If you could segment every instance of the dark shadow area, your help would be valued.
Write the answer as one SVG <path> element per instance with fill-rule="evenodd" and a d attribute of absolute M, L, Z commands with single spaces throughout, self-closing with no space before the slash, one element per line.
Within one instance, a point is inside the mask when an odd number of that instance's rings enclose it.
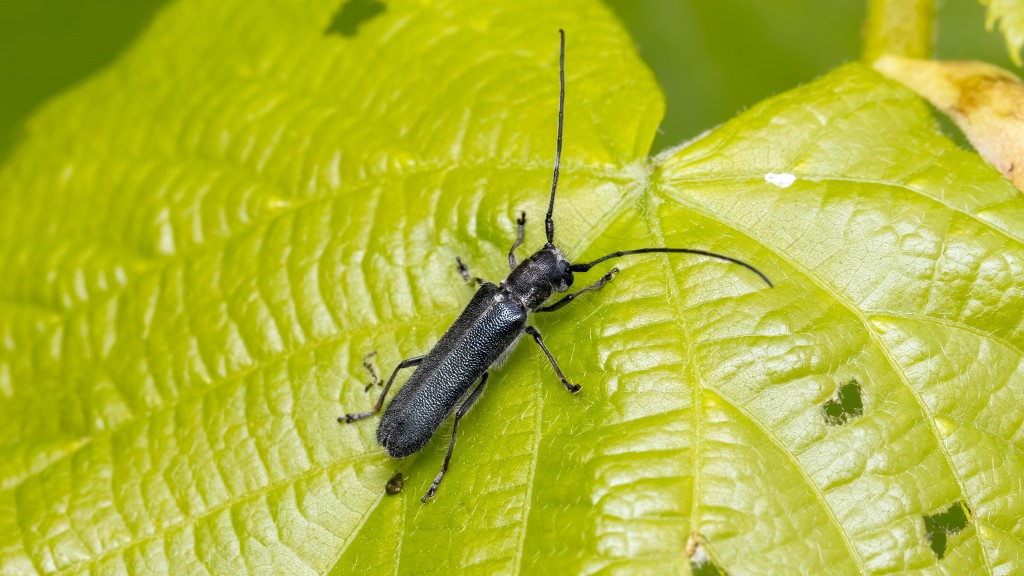
<path fill-rule="evenodd" d="M 4 161 L 22 133 L 23 122 L 44 102 L 108 65 L 149 23 L 167 0 L 7 0 L 0 3 L 0 82 L 4 86 L 0 93 L 0 164 Z"/>
<path fill-rule="evenodd" d="M 653 71 L 666 97 L 666 114 L 652 147 L 652 154 L 684 142 L 721 123 L 766 98 L 806 83 L 843 63 L 860 59 L 861 33 L 867 2 L 822 2 L 818 0 L 788 0 L 770 3 L 746 0 L 605 0 L 634 38 L 641 56 Z M 1011 65 L 1001 33 L 985 30 L 986 8 L 977 2 L 939 2 L 936 57 L 984 60 L 1022 74 L 1022 70 Z"/>
<path fill-rule="evenodd" d="M 768 3 L 751 0 L 605 0 L 632 34 L 642 56 L 655 73 L 667 99 L 667 112 L 651 152 L 681 143 L 726 120 L 758 101 L 806 82 L 841 63 L 858 58 L 865 2 L 831 3 L 818 0 L 790 0 Z M 141 32 L 167 0 L 7 0 L 0 3 L 0 160 L 5 158 L 20 132 L 24 120 L 43 102 L 104 67 Z M 1022 70 L 1011 65 L 1001 34 L 984 30 L 986 9 L 977 2 L 944 2 L 939 4 L 937 58 L 983 59 L 1021 74 Z M 359 26 L 386 10 L 382 0 L 348 0 L 341 5 L 326 32 L 348 37 L 358 33 Z M 954 138 L 961 146 L 966 141 Z"/>
<path fill-rule="evenodd" d="M 360 26 L 366 22 L 378 16 L 386 10 L 386 5 L 379 0 L 345 0 L 333 18 L 325 33 L 329 34 L 334 33 L 346 37 L 352 37 L 356 35 Z"/>
<path fill-rule="evenodd" d="M 826 424 L 830 426 L 844 425 L 852 418 L 862 416 L 863 412 L 862 390 L 858 381 L 854 379 L 840 388 L 835 398 L 829 400 L 821 406 L 821 411 Z"/>
<path fill-rule="evenodd" d="M 866 2 L 822 2 L 818 0 L 787 0 L 783 2 L 761 2 L 746 0 L 605 0 L 625 25 L 635 40 L 640 54 L 653 71 L 666 97 L 666 114 L 652 147 L 652 154 L 679 144 L 733 117 L 744 109 L 768 97 L 791 89 L 859 56 L 861 27 L 864 19 Z"/>
<path fill-rule="evenodd" d="M 941 132 L 961 149 L 972 152 L 976 152 L 976 150 L 963 132 L 959 127 L 951 118 L 941 111 L 932 106 L 932 115 L 935 119 Z"/>
<path fill-rule="evenodd" d="M 697 576 L 727 576 L 728 573 L 714 562 L 708 554 L 706 546 L 706 541 L 702 535 L 697 532 L 693 532 L 690 536 L 687 542 L 686 549 L 686 553 L 689 559 L 689 565 L 692 575 Z"/>
<path fill-rule="evenodd" d="M 727 576 L 728 573 L 709 560 L 702 563 L 690 562 L 690 568 L 693 576 Z"/>
<path fill-rule="evenodd" d="M 945 511 L 931 516 L 923 516 L 925 527 L 926 535 L 937 558 L 941 560 L 945 555 L 948 535 L 957 533 L 966 527 L 968 520 L 968 513 L 964 504 L 960 502 L 956 502 Z"/>

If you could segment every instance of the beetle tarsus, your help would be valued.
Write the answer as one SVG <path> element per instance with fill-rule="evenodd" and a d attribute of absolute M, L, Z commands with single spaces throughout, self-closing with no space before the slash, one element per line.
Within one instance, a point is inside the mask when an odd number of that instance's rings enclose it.
<path fill-rule="evenodd" d="M 376 413 L 373 410 L 368 412 L 346 414 L 338 418 L 338 423 L 350 423 L 370 417 Z"/>
<path fill-rule="evenodd" d="M 443 478 L 444 473 L 442 470 L 437 476 L 430 487 L 426 493 L 421 499 L 421 503 L 427 503 L 429 499 L 433 498 L 436 494 L 437 488 L 442 478 Z"/>
<path fill-rule="evenodd" d="M 364 392 L 368 392 L 373 386 L 375 384 L 379 386 L 383 385 L 383 383 L 379 378 L 373 365 L 369 360 L 377 354 L 376 350 L 365 354 L 362 360 L 362 364 L 371 376 L 371 382 L 365 386 Z"/>

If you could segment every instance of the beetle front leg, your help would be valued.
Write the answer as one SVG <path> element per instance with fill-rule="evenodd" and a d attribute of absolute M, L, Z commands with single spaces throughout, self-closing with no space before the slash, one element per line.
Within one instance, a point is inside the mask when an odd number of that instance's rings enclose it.
<path fill-rule="evenodd" d="M 616 267 L 609 272 L 595 283 L 567 296 L 548 306 L 537 309 L 536 312 L 553 312 L 563 307 L 571 302 L 577 297 L 587 292 L 599 289 L 605 284 L 611 281 L 620 270 Z"/>
<path fill-rule="evenodd" d="M 480 382 L 463 404 L 459 408 L 455 416 L 449 445 L 439 473 L 434 480 L 426 494 L 421 498 L 421 502 L 426 503 L 428 499 L 433 497 L 448 468 L 455 443 L 457 430 L 459 421 L 479 398 L 490 374 L 485 372 L 482 377 Z"/>
<path fill-rule="evenodd" d="M 541 348 L 551 364 L 556 374 L 568 391 L 574 394 L 578 393 L 582 386 L 578 384 L 573 384 L 568 381 L 560 369 L 555 360 L 543 341 L 540 333 L 534 326 L 526 326 L 525 331 L 530 334 Z"/>
<path fill-rule="evenodd" d="M 524 230 L 526 219 L 525 212 L 521 212 L 520 217 L 516 220 L 517 226 L 517 234 L 516 239 L 513 244 L 508 253 L 508 259 L 510 267 L 510 270 L 515 270 L 517 263 L 514 252 L 517 248 L 522 245 L 524 238 Z"/>
<path fill-rule="evenodd" d="M 467 266 L 463 263 L 460 257 L 456 257 L 457 267 L 460 274 L 463 278 L 466 283 L 474 282 L 478 285 L 483 285 L 486 281 L 478 277 L 470 277 Z"/>
<path fill-rule="evenodd" d="M 350 423 L 359 420 L 364 419 L 379 413 L 383 405 L 385 399 L 398 373 L 401 369 L 417 365 L 421 363 L 426 355 L 420 355 L 406 359 L 399 363 L 391 375 L 372 410 L 367 412 L 347 414 L 338 418 L 338 422 Z"/>

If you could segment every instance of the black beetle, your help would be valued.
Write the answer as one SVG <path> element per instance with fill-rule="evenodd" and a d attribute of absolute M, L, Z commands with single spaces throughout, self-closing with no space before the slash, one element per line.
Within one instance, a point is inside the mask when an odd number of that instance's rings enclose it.
<path fill-rule="evenodd" d="M 418 366 L 384 412 L 377 431 L 377 440 L 393 458 L 407 457 L 423 448 L 461 399 L 465 398 L 456 413 L 449 445 L 439 473 L 421 500 L 425 502 L 434 495 L 449 465 L 459 421 L 480 396 L 487 382 L 489 368 L 513 347 L 524 332 L 530 335 L 538 344 L 566 389 L 575 394 L 581 388 L 566 379 L 536 328 L 527 324 L 529 312 L 550 312 L 560 309 L 582 294 L 597 289 L 613 279 L 619 268 L 614 268 L 596 282 L 549 305 L 543 305 L 556 292 L 566 292 L 574 281 L 574 272 L 585 272 L 601 262 L 626 255 L 652 253 L 688 253 L 719 259 L 740 265 L 754 272 L 771 287 L 772 283 L 764 274 L 749 264 L 724 255 L 696 249 L 655 247 L 614 252 L 587 263 L 572 264 L 554 243 L 553 210 L 561 157 L 565 90 L 564 57 L 565 53 L 565 33 L 560 29 L 560 85 L 556 153 L 549 203 L 545 222 L 547 242 L 541 249 L 518 265 L 514 253 L 524 239 L 525 212 L 517 220 L 517 236 L 508 254 L 511 274 L 499 285 L 469 276 L 466 266 L 457 258 L 458 270 L 467 282 L 475 281 L 480 287 L 471 301 L 434 347 L 425 355 L 408 358 L 398 364 L 371 411 L 344 415 L 338 422 L 353 422 L 379 413 L 398 372 L 403 368 Z M 471 387 L 479 379 L 479 384 L 466 396 Z"/>

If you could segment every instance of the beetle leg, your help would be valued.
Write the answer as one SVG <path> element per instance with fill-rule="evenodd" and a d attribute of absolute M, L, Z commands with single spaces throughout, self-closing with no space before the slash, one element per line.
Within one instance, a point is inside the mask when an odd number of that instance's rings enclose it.
<path fill-rule="evenodd" d="M 371 351 L 364 356 L 362 362 L 363 366 L 367 370 L 371 377 L 371 382 L 365 386 L 364 392 L 368 392 L 374 385 L 382 386 L 383 382 L 379 378 L 373 365 L 370 360 L 373 357 L 378 353 L 375 351 Z"/>
<path fill-rule="evenodd" d="M 482 285 L 486 281 L 478 277 L 470 277 L 467 266 L 462 262 L 460 257 L 456 257 L 457 264 L 458 270 L 466 283 L 474 282 L 478 285 Z"/>
<path fill-rule="evenodd" d="M 453 428 L 447 452 L 443 460 L 440 472 L 436 477 L 425 495 L 422 497 L 421 502 L 426 503 L 428 499 L 433 497 L 448 468 L 455 443 L 457 430 L 459 421 L 479 398 L 490 374 L 485 372 L 477 386 L 457 411 L 454 419 Z"/>
<path fill-rule="evenodd" d="M 517 226 L 517 234 L 516 239 L 513 244 L 508 253 L 508 257 L 510 268 L 510 270 L 515 270 L 517 263 L 514 252 L 518 247 L 522 245 L 524 238 L 524 230 L 526 219 L 525 212 L 521 212 L 520 217 L 516 220 Z"/>
<path fill-rule="evenodd" d="M 614 268 L 595 283 L 567 296 L 548 306 L 537 309 L 536 312 L 552 312 L 561 308 L 568 304 L 581 294 L 598 289 L 613 279 L 615 275 L 619 272 L 619 268 Z"/>
<path fill-rule="evenodd" d="M 379 413 L 390 388 L 398 373 L 401 369 L 417 365 L 421 363 L 426 355 L 420 355 L 406 359 L 399 363 L 391 375 L 372 410 L 367 412 L 347 414 L 338 418 L 338 422 L 350 423 L 359 420 L 364 419 Z"/>
<path fill-rule="evenodd" d="M 526 326 L 525 331 L 532 336 L 547 357 L 557 375 L 568 391 L 575 394 L 581 389 L 581 385 L 577 384 L 573 384 L 568 381 L 560 369 L 555 360 L 543 341 L 540 333 L 534 326 Z"/>

